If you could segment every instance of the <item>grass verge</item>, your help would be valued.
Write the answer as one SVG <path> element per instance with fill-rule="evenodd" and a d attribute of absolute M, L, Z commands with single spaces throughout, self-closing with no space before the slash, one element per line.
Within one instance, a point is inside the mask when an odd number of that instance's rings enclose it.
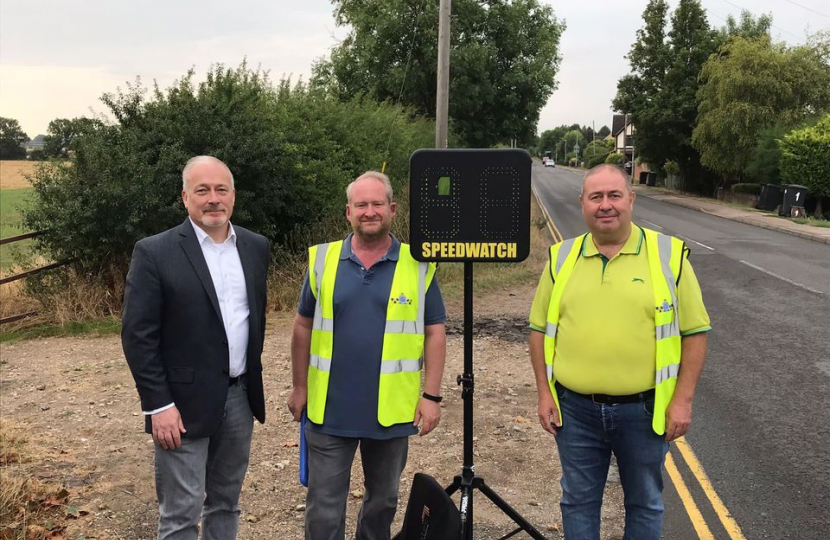
<path fill-rule="evenodd" d="M 69 321 L 61 324 L 57 324 L 44 322 L 18 328 L 0 333 L 0 343 L 12 342 L 21 340 L 54 337 L 63 337 L 77 335 L 108 335 L 120 333 L 121 327 L 120 320 L 112 318 L 98 320 L 84 321 Z"/>
<path fill-rule="evenodd" d="M 69 505 L 70 492 L 62 486 L 56 486 L 39 481 L 34 469 L 37 463 L 42 463 L 47 454 L 46 450 L 31 440 L 25 427 L 3 419 L 0 423 L 0 537 L 4 540 L 34 540 L 63 538 L 67 520 L 77 517 L 83 512 L 78 508 Z"/>
<path fill-rule="evenodd" d="M 0 238 L 5 238 L 25 233 L 20 224 L 20 208 L 26 205 L 32 188 L 21 188 L 19 189 L 6 189 L 0 190 Z M 18 264 L 27 258 L 31 248 L 32 240 L 30 239 L 0 246 L 0 268 L 7 269 Z"/>

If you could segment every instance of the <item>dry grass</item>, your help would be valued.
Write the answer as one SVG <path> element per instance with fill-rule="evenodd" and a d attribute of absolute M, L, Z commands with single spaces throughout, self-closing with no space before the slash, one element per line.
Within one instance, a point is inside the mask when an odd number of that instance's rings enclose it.
<path fill-rule="evenodd" d="M 69 492 L 64 488 L 40 482 L 34 472 L 34 467 L 45 459 L 46 451 L 39 445 L 33 441 L 25 428 L 7 420 L 0 420 L 0 537 L 4 540 L 34 540 L 63 538 L 64 524 L 65 519 L 73 514 L 77 514 L 78 510 L 67 506 Z"/>
<path fill-rule="evenodd" d="M 0 160 L 0 190 L 26 188 L 31 187 L 31 183 L 24 177 L 33 173 L 37 164 L 42 162 L 18 160 Z"/>

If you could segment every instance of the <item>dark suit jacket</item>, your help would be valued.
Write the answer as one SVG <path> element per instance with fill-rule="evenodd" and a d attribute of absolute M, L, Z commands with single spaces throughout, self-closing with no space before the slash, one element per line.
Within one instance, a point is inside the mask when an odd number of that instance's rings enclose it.
<path fill-rule="evenodd" d="M 228 390 L 229 372 L 229 352 L 227 338 L 213 282 L 192 224 L 187 218 L 182 225 L 138 242 L 135 246 L 127 279 L 122 320 L 122 346 L 140 396 L 142 409 L 148 412 L 174 402 L 180 413 L 188 438 L 209 437 L 220 426 Z M 247 354 L 248 397 L 253 416 L 263 423 L 265 416 L 261 356 L 264 339 L 267 270 L 270 258 L 270 248 L 266 238 L 236 225 L 237 247 L 245 278 L 250 312 Z M 147 416 L 145 429 L 151 433 L 151 417 Z"/>

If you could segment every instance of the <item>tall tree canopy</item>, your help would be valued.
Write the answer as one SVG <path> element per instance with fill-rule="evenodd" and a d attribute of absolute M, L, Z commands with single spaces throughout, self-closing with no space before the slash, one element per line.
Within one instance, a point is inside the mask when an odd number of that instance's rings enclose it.
<path fill-rule="evenodd" d="M 735 37 L 725 44 L 704 66 L 700 77 L 705 81 L 698 94 L 699 102 L 698 124 L 694 131 L 693 142 L 700 152 L 704 164 L 731 180 L 740 180 L 750 160 L 762 131 L 776 124 L 793 127 L 808 117 L 830 110 L 830 61 L 822 42 L 789 48 L 782 44 L 772 44 L 768 38 L 754 39 Z"/>
<path fill-rule="evenodd" d="M 633 72 L 621 78 L 618 83 L 617 94 L 612 103 L 613 108 L 618 111 L 631 114 L 632 121 L 636 126 L 636 142 L 638 155 L 644 160 L 658 165 L 664 162 L 669 152 L 665 144 L 664 105 L 662 91 L 670 62 L 670 49 L 666 41 L 666 27 L 669 7 L 665 0 L 650 0 L 643 13 L 644 26 L 637 31 L 637 38 L 627 57 Z"/>
<path fill-rule="evenodd" d="M 618 91 L 613 103 L 615 109 L 629 113 L 636 128 L 635 145 L 638 155 L 644 160 L 661 167 L 668 160 L 678 162 L 683 176 L 698 176 L 700 159 L 691 141 L 697 113 L 695 97 L 699 87 L 698 76 L 703 65 L 716 48 L 716 34 L 711 29 L 699 0 L 681 0 L 671 17 L 670 29 L 667 34 L 668 4 L 663 0 L 651 0 L 644 11 L 644 27 L 638 31 L 637 39 L 629 55 L 633 73 L 622 78 L 618 84 Z"/>
<path fill-rule="evenodd" d="M 452 4 L 449 117 L 460 140 L 451 141 L 452 145 L 487 147 L 516 138 L 522 146 L 533 141 L 540 111 L 556 87 L 555 77 L 560 63 L 559 41 L 566 24 L 556 18 L 551 7 L 536 0 L 455 0 Z M 313 84 L 331 87 L 344 101 L 362 94 L 379 101 L 401 101 L 423 114 L 434 118 L 436 98 L 436 70 L 438 27 L 438 3 L 425 0 L 334 0 L 336 24 L 351 27 L 351 32 L 326 60 L 319 61 L 314 67 Z"/>
<path fill-rule="evenodd" d="M 69 152 L 75 150 L 77 143 L 77 138 L 103 127 L 103 123 L 96 119 L 80 117 L 72 119 L 60 118 L 51 121 L 47 129 L 47 134 L 44 139 L 44 152 L 47 157 L 65 158 L 69 156 Z"/>
<path fill-rule="evenodd" d="M 28 135 L 24 132 L 16 119 L 0 117 L 0 159 L 20 159 L 26 157 L 26 151 L 21 145 L 29 140 Z"/>

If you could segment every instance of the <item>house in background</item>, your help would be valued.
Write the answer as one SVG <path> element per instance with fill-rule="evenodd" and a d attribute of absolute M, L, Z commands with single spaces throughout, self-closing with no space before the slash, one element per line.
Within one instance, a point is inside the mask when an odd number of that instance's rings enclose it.
<path fill-rule="evenodd" d="M 627 173 L 632 174 L 631 168 L 632 164 L 636 157 L 636 150 L 634 144 L 633 135 L 636 130 L 628 114 L 613 114 L 611 134 L 615 141 L 614 151 L 623 155 L 625 160 L 623 165 Z M 632 177 L 634 183 L 636 183 L 640 172 L 649 172 L 648 164 L 634 164 L 634 169 Z"/>
<path fill-rule="evenodd" d="M 39 134 L 34 138 L 22 144 L 23 147 L 25 148 L 27 157 L 37 150 L 43 150 L 44 144 L 45 135 Z"/>

